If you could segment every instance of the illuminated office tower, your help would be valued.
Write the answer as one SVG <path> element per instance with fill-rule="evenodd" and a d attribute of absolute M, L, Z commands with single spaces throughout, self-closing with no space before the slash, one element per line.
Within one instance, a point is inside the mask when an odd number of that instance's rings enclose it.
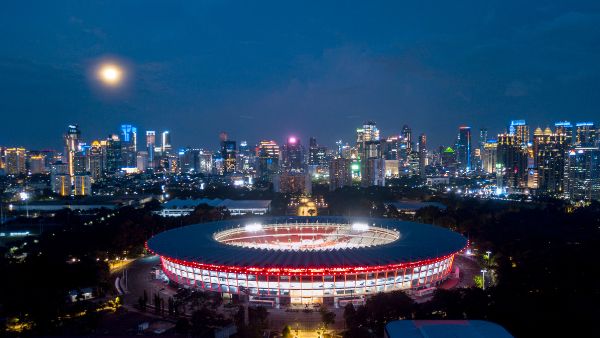
<path fill-rule="evenodd" d="M 571 146 L 573 143 L 573 125 L 568 121 L 560 121 L 555 123 L 555 133 L 558 134 L 563 134 L 565 138 L 565 141 L 566 145 Z"/>
<path fill-rule="evenodd" d="M 45 161 L 46 163 L 46 158 L 45 154 L 41 153 L 36 153 L 34 154 L 30 154 L 29 159 L 29 170 L 32 175 L 37 174 L 45 173 L 47 171 Z"/>
<path fill-rule="evenodd" d="M 235 172 L 236 168 L 237 145 L 236 141 L 228 140 L 228 135 L 224 132 L 220 132 L 220 146 L 221 144 L 220 153 L 220 157 L 221 155 L 223 165 L 222 170 L 222 174 L 227 175 Z"/>
<path fill-rule="evenodd" d="M 19 175 L 27 173 L 26 166 L 26 150 L 23 148 L 7 148 L 5 151 L 5 169 L 7 174 L 12 175 Z"/>
<path fill-rule="evenodd" d="M 197 149 L 189 147 L 182 149 L 178 152 L 179 156 L 180 170 L 184 173 L 196 173 L 200 172 L 200 160 L 201 162 L 200 153 L 201 149 Z"/>
<path fill-rule="evenodd" d="M 503 179 L 502 177 L 503 187 L 512 188 L 510 189 L 523 188 L 527 186 L 528 165 L 527 164 L 528 154 L 526 150 L 515 135 L 504 133 L 498 135 L 496 151 L 496 167 L 500 166 L 503 170 Z"/>
<path fill-rule="evenodd" d="M 121 158 L 123 167 L 132 168 L 136 168 L 137 136 L 137 128 L 129 124 L 122 124 L 121 127 L 121 134 L 120 136 L 122 152 Z"/>
<path fill-rule="evenodd" d="M 427 140 L 426 136 L 423 132 L 419 137 L 418 142 L 418 152 L 419 170 L 419 174 L 422 178 L 426 176 L 426 170 L 425 170 L 428 163 L 427 162 Z"/>
<path fill-rule="evenodd" d="M 311 136 L 309 144 L 309 152 L 308 165 L 312 165 L 327 167 L 327 148 L 322 146 L 318 145 L 316 138 L 312 137 Z"/>
<path fill-rule="evenodd" d="M 246 174 L 254 173 L 255 154 L 250 148 L 247 141 L 244 140 L 239 143 L 236 162 L 237 167 L 237 171 Z"/>
<path fill-rule="evenodd" d="M 385 159 L 381 158 L 369 158 L 365 159 L 361 159 L 361 187 L 380 186 L 385 186 Z"/>
<path fill-rule="evenodd" d="M 80 175 L 85 173 L 89 171 L 89 168 L 88 149 L 84 149 L 84 148 L 80 146 L 80 150 L 76 152 L 75 153 L 73 157 L 73 170 L 75 175 Z"/>
<path fill-rule="evenodd" d="M 588 201 L 600 199 L 600 152 L 598 147 L 576 147 L 569 150 L 567 158 L 565 172 L 565 186 L 564 191 L 565 197 L 572 201 Z"/>
<path fill-rule="evenodd" d="M 518 144 L 523 145 L 527 145 L 530 140 L 530 133 L 529 126 L 527 125 L 525 120 L 512 120 L 509 129 L 509 134 L 514 136 L 515 140 L 514 141 Z"/>
<path fill-rule="evenodd" d="M 367 121 L 363 123 L 362 128 L 357 128 L 356 132 L 357 134 L 356 143 L 356 147 L 358 151 L 358 156 L 361 158 L 366 158 L 365 151 L 365 143 L 367 142 L 380 141 L 380 135 L 375 122 L 373 121 Z"/>
<path fill-rule="evenodd" d="M 168 154 L 171 150 L 172 149 L 171 140 L 171 136 L 169 131 L 163 131 L 161 135 L 161 149 L 162 155 Z"/>
<path fill-rule="evenodd" d="M 482 153 L 481 151 L 482 163 L 482 168 L 485 173 L 491 174 L 495 172 L 496 166 L 497 156 L 497 152 L 498 144 L 496 140 L 489 140 L 484 143 Z"/>
<path fill-rule="evenodd" d="M 331 192 L 337 189 L 342 188 L 346 186 L 352 186 L 352 160 L 345 158 L 335 158 L 330 161 L 329 166 L 329 188 Z"/>
<path fill-rule="evenodd" d="M 262 140 L 258 145 L 256 149 L 257 167 L 257 173 L 259 178 L 265 181 L 271 181 L 274 175 L 276 175 L 279 171 L 280 148 L 275 141 L 269 140 Z"/>
<path fill-rule="evenodd" d="M 597 132 L 594 122 L 580 122 L 576 124 L 575 139 L 575 146 L 580 147 L 593 147 L 598 145 Z"/>
<path fill-rule="evenodd" d="M 138 151 L 136 155 L 136 167 L 139 173 L 140 172 L 145 172 L 149 167 L 149 158 L 148 151 Z"/>
<path fill-rule="evenodd" d="M 155 149 L 156 145 L 156 132 L 154 131 L 146 131 L 146 150 L 148 154 L 148 165 L 150 168 L 154 168 Z"/>
<path fill-rule="evenodd" d="M 50 165 L 51 178 L 50 182 L 52 191 L 57 194 L 61 196 L 67 196 L 71 195 L 71 178 L 69 174 L 69 167 L 67 163 L 60 162 L 56 162 Z"/>
<path fill-rule="evenodd" d="M 91 179 L 90 175 L 75 175 L 74 178 L 74 195 L 77 196 L 91 196 L 92 194 Z"/>
<path fill-rule="evenodd" d="M 412 132 L 411 128 L 407 125 L 404 125 L 401 132 L 402 142 L 404 145 L 404 150 L 405 148 L 408 155 L 412 152 Z"/>
<path fill-rule="evenodd" d="M 403 144 L 401 136 L 397 135 L 395 136 L 389 136 L 384 139 L 381 143 L 383 157 L 387 160 L 400 160 L 401 155 L 400 155 Z"/>
<path fill-rule="evenodd" d="M 209 151 L 203 150 L 201 149 L 199 154 L 200 158 L 200 165 L 199 169 L 200 173 L 207 174 L 211 174 L 213 171 L 213 156 L 211 152 Z"/>
<path fill-rule="evenodd" d="M 104 141 L 104 148 L 103 143 L 95 139 L 91 144 L 88 154 L 88 171 L 90 175 L 93 182 L 101 178 L 104 171 L 105 156 L 105 149 L 106 141 Z"/>
<path fill-rule="evenodd" d="M 305 168 L 304 155 L 304 148 L 301 143 L 300 140 L 293 136 L 288 138 L 282 149 L 282 169 L 285 171 L 299 172 L 303 172 Z"/>
<path fill-rule="evenodd" d="M 107 139 L 106 152 L 106 173 L 113 174 L 121 170 L 122 166 L 122 153 L 121 148 L 122 150 L 121 142 L 118 136 L 113 134 Z"/>
<path fill-rule="evenodd" d="M 471 162 L 472 157 L 471 140 L 471 128 L 467 126 L 460 126 L 456 144 L 457 168 L 460 170 L 466 171 L 467 172 L 472 170 Z"/>
<path fill-rule="evenodd" d="M 535 166 L 538 171 L 538 184 L 540 192 L 552 195 L 558 195 L 563 193 L 564 183 L 565 165 L 568 147 L 568 136 L 563 133 L 563 129 L 557 127 L 557 132 L 553 132 L 547 127 L 543 132 L 538 127 L 534 134 L 534 143 L 533 147 L 534 151 Z"/>
<path fill-rule="evenodd" d="M 69 168 L 69 175 L 72 176 L 75 174 L 75 165 L 74 160 L 75 154 L 79 149 L 80 137 L 81 139 L 81 133 L 77 124 L 73 124 L 68 126 L 67 132 L 64 137 L 65 141 L 65 156 L 66 162 Z"/>

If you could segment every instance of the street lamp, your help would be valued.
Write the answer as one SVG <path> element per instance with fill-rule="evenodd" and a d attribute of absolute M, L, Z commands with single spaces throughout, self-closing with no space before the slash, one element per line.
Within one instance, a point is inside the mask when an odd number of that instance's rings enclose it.
<path fill-rule="evenodd" d="M 487 271 L 487 269 L 483 269 L 481 270 L 482 274 L 482 289 L 485 290 L 485 274 Z"/>
<path fill-rule="evenodd" d="M 490 259 L 491 251 L 487 250 L 489 251 L 486 251 L 488 261 Z"/>
<path fill-rule="evenodd" d="M 23 191 L 24 192 L 20 192 L 19 195 L 21 199 L 21 200 L 25 202 L 26 212 L 26 217 L 29 218 L 28 204 L 27 201 L 29 197 L 29 194 L 27 192 Z"/>

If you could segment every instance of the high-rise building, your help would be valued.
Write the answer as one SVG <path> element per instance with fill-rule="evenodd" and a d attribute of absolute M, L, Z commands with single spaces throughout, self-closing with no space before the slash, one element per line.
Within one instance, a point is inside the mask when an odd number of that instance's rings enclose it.
<path fill-rule="evenodd" d="M 385 174 L 386 164 L 385 159 L 381 158 L 369 158 L 365 159 L 361 159 L 361 186 L 365 187 L 376 186 L 385 186 Z"/>
<path fill-rule="evenodd" d="M 426 177 L 427 155 L 427 140 L 426 135 L 423 133 L 419 135 L 418 146 L 419 171 L 419 175 L 422 177 Z"/>
<path fill-rule="evenodd" d="M 75 175 L 74 178 L 74 195 L 77 196 L 91 196 L 92 194 L 91 179 L 90 175 Z"/>
<path fill-rule="evenodd" d="M 46 158 L 45 154 L 39 152 L 34 154 L 30 154 L 29 159 L 29 171 L 32 175 L 37 174 L 39 174 L 47 172 L 46 167 Z"/>
<path fill-rule="evenodd" d="M 565 143 L 570 147 L 573 143 L 573 125 L 568 121 L 560 121 L 555 123 L 555 132 L 558 134 L 563 134 L 565 138 Z"/>
<path fill-rule="evenodd" d="M 71 193 L 71 178 L 69 174 L 69 168 L 68 164 L 61 162 L 56 162 L 51 165 L 50 169 L 51 175 L 51 188 L 53 192 L 61 196 L 69 196 Z"/>
<path fill-rule="evenodd" d="M 498 135 L 496 151 L 496 168 L 502 168 L 502 178 L 503 186 L 512 189 L 524 188 L 527 186 L 528 164 L 528 155 L 527 151 L 520 142 L 516 135 L 505 133 Z M 500 174 L 498 171 L 496 175 Z"/>
<path fill-rule="evenodd" d="M 156 148 L 156 131 L 151 130 L 147 130 L 149 131 L 146 131 L 146 150 L 148 154 L 148 165 L 150 168 L 154 168 L 155 146 Z"/>
<path fill-rule="evenodd" d="M 79 150 L 79 146 L 81 135 L 78 124 L 73 124 L 68 126 L 67 132 L 64 137 L 65 141 L 65 154 L 66 162 L 69 168 L 69 175 L 72 176 L 75 174 L 75 166 L 74 161 L 75 153 Z"/>
<path fill-rule="evenodd" d="M 401 156 L 400 154 L 403 144 L 401 136 L 397 135 L 395 136 L 389 136 L 385 138 L 381 144 L 383 156 L 386 160 L 400 160 Z"/>
<path fill-rule="evenodd" d="M 329 187 L 331 191 L 347 186 L 352 186 L 352 160 L 345 158 L 336 158 L 331 160 L 329 164 Z"/>
<path fill-rule="evenodd" d="M 588 201 L 600 199 L 600 151 L 598 147 L 576 147 L 569 150 L 567 158 L 565 170 L 565 185 L 564 192 L 565 196 L 572 201 Z"/>
<path fill-rule="evenodd" d="M 112 135 L 107 139 L 106 150 L 106 173 L 113 174 L 121 170 L 123 166 L 122 163 L 121 141 L 117 135 Z"/>
<path fill-rule="evenodd" d="M 5 169 L 7 174 L 12 175 L 19 175 L 27 173 L 26 166 L 26 150 L 23 148 L 14 147 L 16 148 L 7 148 L 5 151 Z"/>
<path fill-rule="evenodd" d="M 105 166 L 106 145 L 106 141 L 100 141 L 96 140 L 92 142 L 92 143 L 88 153 L 89 163 L 88 171 L 90 175 L 93 182 L 101 178 L 103 173 L 105 169 L 104 164 Z"/>
<path fill-rule="evenodd" d="M 318 145 L 316 138 L 311 137 L 309 143 L 308 164 L 314 166 L 320 166 L 327 167 L 327 148 L 322 146 Z"/>
<path fill-rule="evenodd" d="M 135 168 L 137 160 L 136 158 L 137 146 L 137 128 L 129 124 L 122 124 L 121 127 L 121 135 L 120 139 L 121 141 L 122 153 L 121 158 L 123 167 L 131 168 Z"/>
<path fill-rule="evenodd" d="M 161 153 L 164 155 L 168 154 L 171 150 L 172 149 L 171 140 L 171 136 L 169 131 L 163 131 L 161 135 Z"/>
<path fill-rule="evenodd" d="M 467 126 L 460 126 L 456 144 L 457 165 L 458 169 L 465 171 L 471 171 L 472 168 L 471 163 L 472 158 L 471 139 L 471 128 Z"/>
<path fill-rule="evenodd" d="M 262 140 L 256 148 L 257 168 L 257 173 L 259 178 L 265 181 L 271 181 L 274 175 L 278 173 L 279 169 L 279 165 L 280 151 L 279 147 L 274 141 L 270 140 Z"/>
<path fill-rule="evenodd" d="M 374 121 L 367 121 L 363 123 L 362 128 L 357 128 L 356 132 L 357 134 L 356 147 L 358 151 L 358 156 L 361 158 L 367 158 L 365 147 L 365 142 L 371 142 L 372 145 L 374 142 L 378 143 L 380 139 L 379 131 Z"/>
<path fill-rule="evenodd" d="M 543 132 L 538 127 L 534 134 L 534 152 L 535 166 L 538 171 L 538 181 L 539 191 L 546 194 L 555 195 L 562 195 L 564 187 L 564 174 L 568 145 L 568 137 L 563 128 L 558 126 L 556 132 L 553 133 L 550 128 L 546 128 Z"/>
<path fill-rule="evenodd" d="M 274 176 L 273 181 L 273 191 L 286 194 L 293 194 L 310 195 L 312 192 L 312 182 L 309 174 L 305 172 L 293 172 L 283 172 L 279 174 Z"/>
<path fill-rule="evenodd" d="M 282 168 L 284 171 L 299 172 L 304 172 L 305 168 L 304 153 L 304 148 L 301 143 L 300 139 L 292 136 L 288 138 L 282 149 Z"/>
<path fill-rule="evenodd" d="M 228 140 L 227 134 L 223 132 L 220 136 L 221 142 L 221 146 L 220 153 L 223 163 L 223 174 L 227 175 L 236 172 L 236 167 L 237 145 L 236 141 Z"/>
<path fill-rule="evenodd" d="M 402 142 L 404 145 L 404 149 L 406 149 L 407 155 L 411 153 L 412 151 L 413 146 L 412 141 L 412 131 L 410 127 L 408 125 L 404 125 L 401 132 Z"/>
<path fill-rule="evenodd" d="M 497 157 L 497 152 L 498 144 L 496 140 L 487 140 L 483 146 L 483 150 L 481 154 L 482 160 L 482 167 L 483 171 L 489 174 L 493 174 L 495 172 Z"/>
<path fill-rule="evenodd" d="M 515 140 L 514 141 L 518 144 L 523 146 L 528 144 L 530 140 L 530 133 L 529 126 L 527 125 L 525 120 L 512 120 L 509 126 L 509 134 L 514 136 Z"/>
<path fill-rule="evenodd" d="M 138 172 L 145 172 L 149 167 L 149 156 L 148 151 L 138 151 L 136 155 L 136 167 Z"/>
<path fill-rule="evenodd" d="M 598 145 L 597 132 L 594 122 L 581 122 L 577 123 L 576 122 L 575 141 L 574 145 L 577 147 L 593 147 Z"/>

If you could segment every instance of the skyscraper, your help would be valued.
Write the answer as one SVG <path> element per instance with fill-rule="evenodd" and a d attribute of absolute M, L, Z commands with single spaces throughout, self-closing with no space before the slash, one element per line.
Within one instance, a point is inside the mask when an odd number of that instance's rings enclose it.
<path fill-rule="evenodd" d="M 563 134 L 565 138 L 565 142 L 567 146 L 571 146 L 573 143 L 573 125 L 568 121 L 560 121 L 555 123 L 555 132 L 558 134 Z"/>
<path fill-rule="evenodd" d="M 121 138 L 120 136 L 122 151 L 122 155 L 121 155 L 123 167 L 132 168 L 136 168 L 137 136 L 137 128 L 129 124 L 122 124 L 121 127 Z"/>
<path fill-rule="evenodd" d="M 222 132 L 220 135 L 221 145 L 220 154 L 222 158 L 223 164 L 223 174 L 227 175 L 235 172 L 236 168 L 236 162 L 237 146 L 236 141 L 228 140 L 228 137 L 226 133 Z"/>
<path fill-rule="evenodd" d="M 169 131 L 163 131 L 161 135 L 161 147 L 162 155 L 166 155 L 167 154 L 171 151 L 172 147 L 171 142 L 171 136 Z"/>
<path fill-rule="evenodd" d="M 405 148 L 408 155 L 412 152 L 412 132 L 411 128 L 407 125 L 404 125 L 401 132 L 402 142 L 404 144 L 404 148 Z"/>
<path fill-rule="evenodd" d="M 600 199 L 600 152 L 598 147 L 575 147 L 570 150 L 567 158 L 565 170 L 565 186 L 564 190 L 565 196 L 572 201 L 588 201 Z"/>
<path fill-rule="evenodd" d="M 259 143 L 256 149 L 257 165 L 257 173 L 260 179 L 267 181 L 272 181 L 273 176 L 277 174 L 279 170 L 279 166 L 280 150 L 278 145 L 274 141 L 270 140 L 264 140 Z"/>
<path fill-rule="evenodd" d="M 331 192 L 339 188 L 352 185 L 352 171 L 351 167 L 352 161 L 351 159 L 341 158 L 332 159 L 329 165 L 329 188 Z"/>
<path fill-rule="evenodd" d="M 369 142 L 371 146 L 375 144 L 379 144 L 380 138 L 379 131 L 374 121 L 364 121 L 362 128 L 357 128 L 356 132 L 357 136 L 356 147 L 358 151 L 358 155 L 361 159 L 366 158 L 369 156 L 366 153 L 366 143 Z"/>
<path fill-rule="evenodd" d="M 509 127 L 509 134 L 514 136 L 516 143 L 520 145 L 527 145 L 530 140 L 530 133 L 529 126 L 527 125 L 525 120 L 512 120 Z"/>
<path fill-rule="evenodd" d="M 16 147 L 17 148 L 7 148 L 5 151 L 6 165 L 6 170 L 7 174 L 13 175 L 17 175 L 26 174 L 26 151 L 24 148 L 20 148 Z"/>
<path fill-rule="evenodd" d="M 535 166 L 538 171 L 538 183 L 539 191 L 546 194 L 555 195 L 559 195 L 563 193 L 564 185 L 564 178 L 565 162 L 567 154 L 568 144 L 568 136 L 561 127 L 557 127 L 556 132 L 553 133 L 550 128 L 546 128 L 543 132 L 538 128 L 534 134 L 534 152 Z"/>
<path fill-rule="evenodd" d="M 64 137 L 65 141 L 65 154 L 66 160 L 69 170 L 69 175 L 72 177 L 75 173 L 74 163 L 74 159 L 75 153 L 79 150 L 79 146 L 81 133 L 77 124 L 73 124 L 68 126 L 67 132 Z"/>
<path fill-rule="evenodd" d="M 147 131 L 146 132 L 146 150 L 148 153 L 148 164 L 150 168 L 154 168 L 155 167 L 154 162 L 156 142 L 156 132 L 151 130 Z"/>
<path fill-rule="evenodd" d="M 528 154 L 526 150 L 522 145 L 519 138 L 516 135 L 504 133 L 498 135 L 497 145 L 496 150 L 497 154 L 496 163 L 496 168 L 501 170 L 503 172 L 497 174 L 501 174 L 502 176 L 503 187 L 507 187 L 512 189 L 525 188 L 527 184 L 528 166 Z"/>
<path fill-rule="evenodd" d="M 581 122 L 577 123 L 576 122 L 575 146 L 580 147 L 593 147 L 598 145 L 597 135 L 597 131 L 594 122 Z"/>
<path fill-rule="evenodd" d="M 304 148 L 298 138 L 292 136 L 288 138 L 282 149 L 282 167 L 284 171 L 303 172 L 305 168 L 304 155 Z"/>
<path fill-rule="evenodd" d="M 419 174 L 422 178 L 426 176 L 427 156 L 427 140 L 426 136 L 423 132 L 419 137 L 418 147 L 419 169 Z"/>
<path fill-rule="evenodd" d="M 107 139 L 106 154 L 106 173 L 113 174 L 121 170 L 122 166 L 122 159 L 121 142 L 118 136 L 113 134 Z"/>
<path fill-rule="evenodd" d="M 457 166 L 459 170 L 467 171 L 467 172 L 472 170 L 471 162 L 471 128 L 467 126 L 460 126 L 456 144 Z"/>

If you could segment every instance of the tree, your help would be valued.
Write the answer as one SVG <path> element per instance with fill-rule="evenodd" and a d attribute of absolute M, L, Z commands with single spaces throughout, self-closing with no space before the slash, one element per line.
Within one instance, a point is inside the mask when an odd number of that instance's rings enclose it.
<path fill-rule="evenodd" d="M 321 319 L 324 325 L 324 327 L 326 327 L 331 324 L 334 324 L 336 315 L 335 313 L 330 311 L 324 306 L 323 305 L 320 309 Z"/>
<path fill-rule="evenodd" d="M 292 336 L 292 334 L 291 329 L 289 325 L 286 325 L 282 330 L 282 338 L 291 338 Z"/>

